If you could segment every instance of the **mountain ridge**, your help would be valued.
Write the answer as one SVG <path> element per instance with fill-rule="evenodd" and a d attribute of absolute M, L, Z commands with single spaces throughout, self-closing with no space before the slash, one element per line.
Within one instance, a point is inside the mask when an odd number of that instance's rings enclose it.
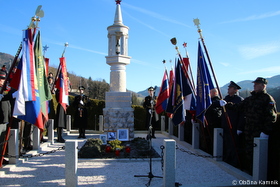
<path fill-rule="evenodd" d="M 275 88 L 280 87 L 280 75 L 276 75 L 269 78 L 265 78 L 268 80 L 267 88 Z M 238 91 L 247 91 L 245 90 L 252 91 L 253 89 L 253 83 L 251 83 L 255 80 L 242 80 L 244 81 L 235 82 L 242 88 Z M 220 88 L 222 95 L 227 95 L 227 92 L 228 86 L 230 83 L 229 81 L 228 83 L 224 85 L 221 87 Z M 142 97 L 144 98 L 147 94 L 148 96 L 148 92 L 147 90 L 143 90 L 136 93 L 140 96 L 138 97 Z M 157 87 L 156 92 L 156 94 L 157 96 L 160 90 L 160 87 Z"/>

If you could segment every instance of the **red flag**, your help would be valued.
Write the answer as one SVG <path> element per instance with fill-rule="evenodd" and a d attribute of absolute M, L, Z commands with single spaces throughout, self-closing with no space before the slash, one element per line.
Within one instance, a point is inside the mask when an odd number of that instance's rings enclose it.
<path fill-rule="evenodd" d="M 169 73 L 169 99 L 171 103 L 173 99 L 171 97 L 174 95 L 171 93 L 173 89 L 171 88 L 173 88 L 174 80 L 174 72 L 173 68 L 172 68 Z M 172 113 L 167 113 L 167 116 L 170 118 L 172 118 Z"/>
<path fill-rule="evenodd" d="M 167 104 L 168 104 L 168 100 L 170 92 L 169 90 L 168 79 L 167 70 L 164 71 L 164 75 L 163 77 L 161 86 L 159 96 L 158 94 L 157 102 L 155 107 L 157 114 L 159 114 L 166 110 Z"/>
<path fill-rule="evenodd" d="M 45 69 L 46 73 L 46 76 L 48 76 L 49 66 L 49 58 L 44 58 L 45 60 L 45 67 L 46 71 Z"/>
<path fill-rule="evenodd" d="M 68 79 L 67 75 L 66 64 L 65 57 L 61 57 L 63 58 L 60 58 L 60 64 L 58 72 L 58 79 L 56 81 L 56 85 L 55 83 L 58 93 L 59 91 L 58 101 L 64 109 L 66 112 L 66 108 L 68 104 L 69 106 L 68 93 Z"/>

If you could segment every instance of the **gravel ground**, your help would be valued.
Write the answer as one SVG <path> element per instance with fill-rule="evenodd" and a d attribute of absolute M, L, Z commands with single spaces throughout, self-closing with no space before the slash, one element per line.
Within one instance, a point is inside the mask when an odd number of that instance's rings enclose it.
<path fill-rule="evenodd" d="M 19 161 L 18 165 L 7 165 L 0 169 L 0 186 L 65 186 L 65 151 L 57 149 L 63 146 L 63 143 L 56 143 L 52 145 L 44 143 L 41 151 L 45 152 L 53 150 L 57 150 L 53 153 L 44 155 L 40 157 L 34 157 Z M 78 178 L 78 186 L 115 187 L 136 187 L 145 186 L 149 181 L 150 177 L 136 177 L 133 175 L 148 175 L 150 169 L 149 160 L 139 159 L 79 159 L 77 172 Z M 187 186 L 191 187 L 202 186 L 232 186 L 233 181 L 245 180 L 248 176 L 241 172 L 241 175 L 236 175 L 231 168 L 226 163 L 213 161 L 213 159 L 198 157 L 189 154 L 179 149 L 176 149 L 176 182 L 180 183 L 182 187 Z M 156 158 L 152 162 L 152 172 L 154 176 L 163 176 L 160 159 Z M 153 139 L 153 146 L 156 151 L 161 154 L 160 146 L 163 145 L 163 140 L 170 138 L 162 134 L 157 134 L 157 139 Z M 163 186 L 163 179 L 155 177 L 151 179 L 150 187 L 159 187 Z M 177 141 L 177 144 L 181 149 L 193 151 L 187 143 Z M 78 134 L 71 134 L 64 137 L 66 139 L 75 139 Z M 86 140 L 77 139 L 79 147 L 82 147 Z M 98 138 L 99 134 L 89 134 L 86 138 Z M 145 134 L 135 134 L 135 137 L 145 137 Z"/>

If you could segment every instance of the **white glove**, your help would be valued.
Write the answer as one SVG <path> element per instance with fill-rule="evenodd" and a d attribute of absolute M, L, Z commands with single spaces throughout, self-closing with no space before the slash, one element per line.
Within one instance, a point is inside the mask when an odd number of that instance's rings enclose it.
<path fill-rule="evenodd" d="M 4 96 L 3 94 L 0 94 L 0 102 Z"/>
<path fill-rule="evenodd" d="M 237 135 L 241 135 L 239 134 L 244 133 L 240 130 L 237 130 Z"/>
<path fill-rule="evenodd" d="M 220 106 L 224 106 L 228 103 L 224 100 L 220 100 L 219 103 L 220 101 Z"/>
<path fill-rule="evenodd" d="M 84 104 L 83 100 L 80 100 L 80 104 L 83 105 L 84 105 Z"/>
<path fill-rule="evenodd" d="M 261 131 L 260 138 L 269 138 L 269 135 L 266 134 L 262 132 Z"/>
<path fill-rule="evenodd" d="M 13 98 L 16 98 L 18 95 L 18 91 L 15 91 L 12 95 Z"/>
<path fill-rule="evenodd" d="M 150 109 L 149 108 L 149 113 L 152 114 L 152 110 Z"/>

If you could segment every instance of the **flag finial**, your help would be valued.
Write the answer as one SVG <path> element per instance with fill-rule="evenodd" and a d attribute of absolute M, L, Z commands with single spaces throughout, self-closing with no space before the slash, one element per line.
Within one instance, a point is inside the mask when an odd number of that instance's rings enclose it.
<path fill-rule="evenodd" d="M 40 22 L 40 18 L 44 17 L 44 12 L 42 9 L 41 11 L 42 5 L 39 5 L 36 10 L 35 13 L 35 14 L 31 19 L 31 21 L 28 27 L 29 28 L 37 28 L 38 26 L 38 22 Z M 36 26 L 35 24 L 36 22 Z"/>
<path fill-rule="evenodd" d="M 64 50 L 62 54 L 62 57 L 64 57 L 64 52 L 65 54 L 66 49 L 69 45 L 67 41 L 64 45 Z"/>
<path fill-rule="evenodd" d="M 176 37 L 175 37 L 170 40 L 173 45 L 176 45 L 177 43 Z"/>
<path fill-rule="evenodd" d="M 45 56 L 45 52 L 48 50 L 49 46 L 47 45 L 43 46 L 44 57 Z"/>
<path fill-rule="evenodd" d="M 200 26 L 200 22 L 198 18 L 197 18 L 193 20 L 194 24 L 197 26 L 199 35 L 200 35 L 200 39 L 203 40 L 202 31 L 202 29 L 201 31 L 199 24 Z"/>

